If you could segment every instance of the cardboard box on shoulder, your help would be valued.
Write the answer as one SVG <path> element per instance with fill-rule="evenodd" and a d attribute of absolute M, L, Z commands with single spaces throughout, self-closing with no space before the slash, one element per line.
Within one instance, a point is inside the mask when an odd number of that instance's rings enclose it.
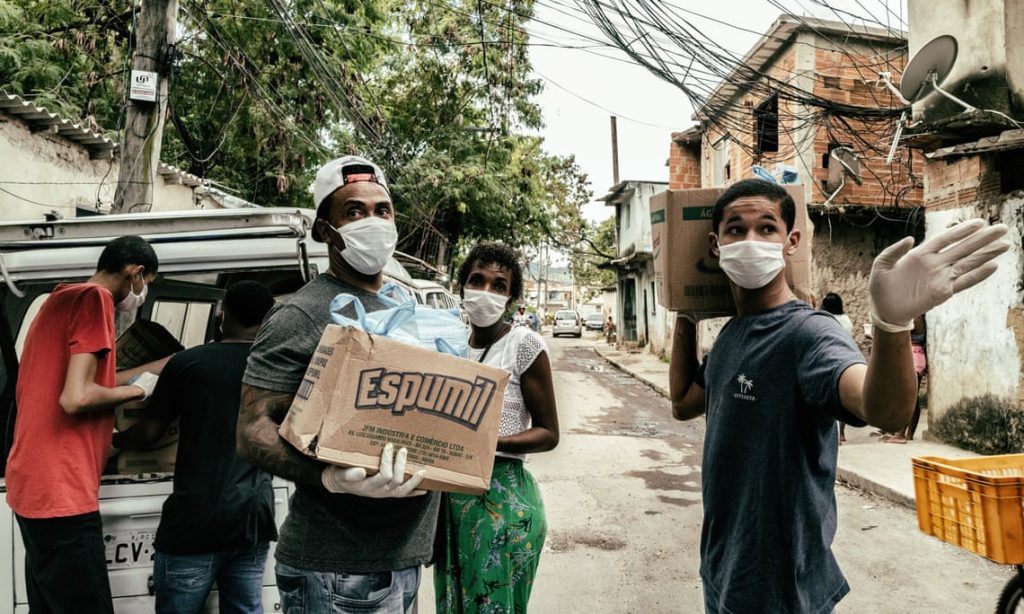
<path fill-rule="evenodd" d="M 422 489 L 479 494 L 489 489 L 505 388 L 510 376 L 507 371 L 370 334 L 354 328 L 328 325 L 280 430 L 280 435 L 304 454 L 332 464 L 365 468 L 372 473 L 378 469 L 382 447 L 388 442 L 408 449 L 407 477 L 422 468 L 426 471 Z"/>
<path fill-rule="evenodd" d="M 728 279 L 718 266 L 717 259 L 711 256 L 708 236 L 712 231 L 711 218 L 714 204 L 727 188 L 669 190 L 653 196 L 650 201 L 650 213 L 656 286 L 659 303 L 669 310 L 709 316 L 724 316 L 736 314 Z M 790 287 L 806 293 L 810 286 L 811 227 L 809 223 L 802 185 L 784 185 L 796 205 L 795 229 L 801 230 L 801 238 L 796 253 L 789 260 L 785 274 Z"/>
<path fill-rule="evenodd" d="M 138 319 L 117 338 L 116 350 L 117 370 L 129 369 L 168 356 L 184 349 L 175 337 L 160 324 L 147 320 Z M 143 473 L 170 473 L 174 471 L 180 423 L 175 419 L 152 447 L 146 450 L 132 451 L 122 451 L 117 457 L 117 474 L 132 475 Z M 115 428 L 120 431 L 128 428 L 140 419 L 145 413 L 149 401 L 135 401 L 115 407 Z"/>

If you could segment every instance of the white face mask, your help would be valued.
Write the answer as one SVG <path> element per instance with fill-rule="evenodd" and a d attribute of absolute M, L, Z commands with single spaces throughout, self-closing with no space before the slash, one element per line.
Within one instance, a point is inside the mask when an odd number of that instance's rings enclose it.
<path fill-rule="evenodd" d="M 397 247 L 397 230 L 394 222 L 372 216 L 343 226 L 339 229 L 332 228 L 342 239 L 345 246 L 340 255 L 357 271 L 365 275 L 374 275 L 382 271 Z"/>
<path fill-rule="evenodd" d="M 752 240 L 747 240 L 720 246 L 719 266 L 734 283 L 743 288 L 752 290 L 761 288 L 769 284 L 784 268 L 783 244 Z"/>
<path fill-rule="evenodd" d="M 465 289 L 462 304 L 468 315 L 472 325 L 483 328 L 495 324 L 504 314 L 509 297 L 485 291 Z"/>
<path fill-rule="evenodd" d="M 143 281 L 143 290 L 137 295 L 134 291 L 134 286 L 130 286 L 130 291 L 126 297 L 115 306 L 118 311 L 125 312 L 135 311 L 144 304 L 148 289 L 148 283 L 147 285 L 144 278 Z"/>

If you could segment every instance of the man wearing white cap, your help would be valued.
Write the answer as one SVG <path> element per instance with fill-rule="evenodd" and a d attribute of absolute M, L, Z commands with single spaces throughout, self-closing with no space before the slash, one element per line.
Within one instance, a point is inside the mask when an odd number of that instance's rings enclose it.
<path fill-rule="evenodd" d="M 385 308 L 376 295 L 383 283 L 383 268 L 398 244 L 393 208 L 384 174 L 376 164 L 357 156 L 347 156 L 327 162 L 317 173 L 313 188 L 317 212 L 311 236 L 329 246 L 330 269 L 270 310 L 253 345 L 243 382 L 238 431 L 238 452 L 243 459 L 297 484 L 290 511 L 281 529 L 275 556 L 277 582 L 284 612 L 369 612 L 392 614 L 415 612 L 421 565 L 431 561 L 438 506 L 437 494 L 418 490 L 422 471 L 405 481 L 406 451 L 384 446 L 379 473 L 367 478 L 365 469 L 330 466 L 302 454 L 279 437 L 278 428 L 290 406 L 323 331 L 330 320 L 329 304 L 336 295 L 346 293 L 356 296 L 369 311 Z"/>

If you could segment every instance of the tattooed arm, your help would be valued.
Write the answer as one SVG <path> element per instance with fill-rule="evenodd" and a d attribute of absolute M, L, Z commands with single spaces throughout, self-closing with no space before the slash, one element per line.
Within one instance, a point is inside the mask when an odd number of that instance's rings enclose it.
<path fill-rule="evenodd" d="M 322 487 L 321 476 L 324 464 L 304 455 L 279 436 L 278 430 L 293 400 L 294 394 L 263 389 L 243 383 L 236 440 L 237 451 L 240 458 L 272 474 L 295 482 Z"/>

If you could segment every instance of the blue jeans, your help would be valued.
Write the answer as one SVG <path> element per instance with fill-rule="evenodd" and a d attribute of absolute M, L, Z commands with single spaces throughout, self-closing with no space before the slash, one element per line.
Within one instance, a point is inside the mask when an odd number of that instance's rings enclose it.
<path fill-rule="evenodd" d="M 217 584 L 219 599 L 219 609 L 220 613 L 262 614 L 262 585 L 269 543 L 263 542 L 247 548 L 223 550 L 208 554 L 192 555 L 175 555 L 156 552 L 154 563 L 155 607 L 157 614 L 178 614 L 197 613 L 201 611 L 215 580 Z"/>
<path fill-rule="evenodd" d="M 415 614 L 417 609 L 416 597 L 420 581 L 420 570 L 418 566 L 390 572 L 356 573 L 340 573 L 303 570 L 277 562 L 275 571 L 284 614 L 322 613 L 341 614 Z"/>

